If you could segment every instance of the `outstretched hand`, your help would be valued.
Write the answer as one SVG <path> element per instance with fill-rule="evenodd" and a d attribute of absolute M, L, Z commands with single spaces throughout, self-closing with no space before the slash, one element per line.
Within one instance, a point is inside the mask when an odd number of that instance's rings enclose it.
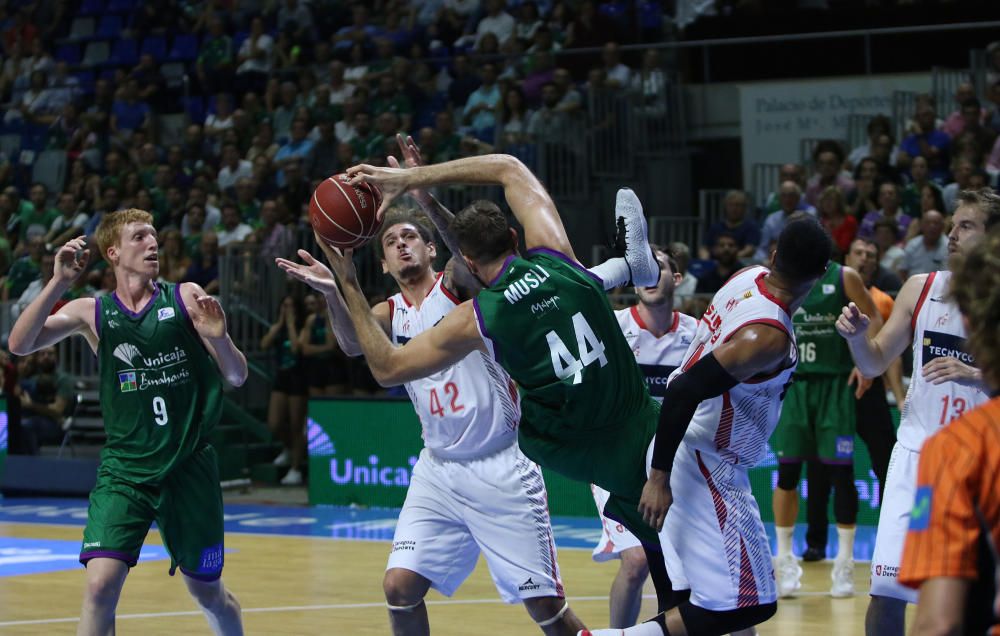
<path fill-rule="evenodd" d="M 301 249 L 296 252 L 303 262 L 299 263 L 282 258 L 275 258 L 276 265 L 291 277 L 308 285 L 313 289 L 325 295 L 335 293 L 337 289 L 337 284 L 332 271 L 325 265 L 316 259 L 306 250 Z M 325 244 L 320 240 L 321 248 Z"/>
<path fill-rule="evenodd" d="M 854 367 L 849 375 L 847 382 L 849 386 L 857 384 L 854 395 L 856 399 L 861 399 L 866 392 L 870 389 L 873 383 L 873 379 L 868 378 L 863 375 L 857 367 Z"/>
<path fill-rule="evenodd" d="M 391 206 L 395 200 L 409 188 L 410 178 L 410 170 L 396 167 L 382 168 L 366 164 L 362 164 L 349 168 L 346 173 L 350 179 L 350 185 L 355 186 L 361 183 L 369 183 L 379 188 L 382 194 L 382 202 L 376 213 L 376 220 L 381 221 L 385 213 Z"/>
<path fill-rule="evenodd" d="M 59 248 L 55 256 L 55 261 L 53 277 L 60 282 L 67 284 L 73 283 L 88 266 L 90 253 L 86 246 L 86 237 L 80 236 L 69 241 Z"/>
<path fill-rule="evenodd" d="M 836 324 L 836 329 L 841 336 L 848 340 L 853 340 L 858 338 L 865 337 L 870 323 L 870 318 L 861 311 L 853 301 L 849 305 L 844 307 L 841 314 L 838 318 Z"/>
<path fill-rule="evenodd" d="M 226 318 L 220 302 L 215 298 L 199 290 L 195 292 L 194 299 L 197 307 L 197 311 L 189 311 L 194 328 L 201 336 L 207 339 L 216 339 L 224 337 L 227 332 Z"/>
<path fill-rule="evenodd" d="M 396 138 L 398 144 L 404 161 L 404 165 L 407 169 L 422 165 L 422 158 L 418 147 L 412 137 L 408 135 L 405 138 L 401 133 L 397 133 Z"/>

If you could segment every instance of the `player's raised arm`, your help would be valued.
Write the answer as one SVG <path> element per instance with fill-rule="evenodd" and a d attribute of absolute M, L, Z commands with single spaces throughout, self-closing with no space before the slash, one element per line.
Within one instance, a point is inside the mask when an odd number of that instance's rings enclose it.
<path fill-rule="evenodd" d="M 11 330 L 8 341 L 9 350 L 16 355 L 25 355 L 54 344 L 76 333 L 84 334 L 94 351 L 97 345 L 97 336 L 94 324 L 95 302 L 94 298 L 82 298 L 71 301 L 52 314 L 52 310 L 57 302 L 86 268 L 89 261 L 89 252 L 86 248 L 85 238 L 81 236 L 66 243 L 56 253 L 53 277 L 38 296 L 23 311 Z"/>
<path fill-rule="evenodd" d="M 564 228 L 554 204 L 544 187 L 525 165 L 514 157 L 501 153 L 459 159 L 439 164 L 408 169 L 379 168 L 365 164 L 349 168 L 347 174 L 352 177 L 351 183 L 369 182 L 378 185 L 382 190 L 384 199 L 379 215 L 390 205 L 392 200 L 407 189 L 426 188 L 447 183 L 466 184 L 491 184 L 503 186 L 507 203 L 524 230 L 526 247 L 531 248 L 544 247 L 556 250 L 576 260 Z"/>
<path fill-rule="evenodd" d="M 383 386 L 392 386 L 425 377 L 453 365 L 474 351 L 487 351 L 478 331 L 471 300 L 464 302 L 443 318 L 438 324 L 399 347 L 394 346 L 378 322 L 359 285 L 352 259 L 353 251 L 348 249 L 343 252 L 331 249 L 331 266 L 341 284 L 344 299 L 361 348 L 374 378 Z"/>
<path fill-rule="evenodd" d="M 885 373 L 891 363 L 903 353 L 912 340 L 912 324 L 913 314 L 929 275 L 921 274 L 909 278 L 899 293 L 889 318 L 876 335 L 871 328 L 873 317 L 878 317 L 878 312 L 871 306 L 866 313 L 853 301 L 844 308 L 836 324 L 837 331 L 846 339 L 853 358 L 859 370 L 867 377 L 876 377 Z"/>
<path fill-rule="evenodd" d="M 789 364 L 791 346 L 788 334 L 780 329 L 760 324 L 753 324 L 739 330 L 725 343 L 717 347 L 685 371 L 674 377 L 665 391 L 654 446 L 649 477 L 641 497 L 639 509 L 646 521 L 658 532 L 661 528 L 672 499 L 669 487 L 670 475 L 675 455 L 699 404 L 703 401 L 717 397 L 740 383 L 760 375 L 778 372 Z"/>
<path fill-rule="evenodd" d="M 431 194 L 423 189 L 413 189 L 411 193 L 434 226 L 451 255 L 444 271 L 444 285 L 454 292 L 463 300 L 473 297 L 482 288 L 482 284 L 469 270 L 461 254 L 461 249 L 457 239 L 449 226 L 455 215 Z M 412 137 L 397 134 L 396 139 L 404 159 L 404 167 L 411 168 L 422 165 L 420 151 Z M 391 167 L 399 167 L 395 158 L 390 156 L 387 161 Z"/>
<path fill-rule="evenodd" d="M 276 264 L 289 276 L 306 284 L 323 295 L 327 305 L 335 338 L 340 349 L 348 356 L 355 357 L 363 354 L 345 301 L 339 289 L 333 274 L 328 267 L 306 251 L 299 249 L 298 254 L 302 260 L 301 264 L 282 258 L 275 259 Z M 391 316 L 388 303 L 382 301 L 372 309 L 376 321 L 385 334 L 389 333 Z M 331 248 L 317 234 L 316 239 L 321 249 L 327 256 L 328 260 L 335 256 Z"/>
<path fill-rule="evenodd" d="M 225 314 L 220 302 L 215 298 L 207 294 L 197 283 L 181 283 L 181 295 L 193 326 L 218 366 L 224 378 L 234 387 L 242 386 L 248 376 L 248 368 L 246 358 L 229 336 Z"/>

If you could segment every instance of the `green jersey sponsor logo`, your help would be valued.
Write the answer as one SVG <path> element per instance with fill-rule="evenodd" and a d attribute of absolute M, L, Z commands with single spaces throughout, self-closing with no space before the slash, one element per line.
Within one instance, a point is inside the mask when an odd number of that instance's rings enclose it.
<path fill-rule="evenodd" d="M 136 374 L 133 370 L 128 372 L 122 372 L 118 373 L 118 377 L 120 386 L 120 391 L 124 393 L 129 392 L 137 391 L 138 389 Z"/>

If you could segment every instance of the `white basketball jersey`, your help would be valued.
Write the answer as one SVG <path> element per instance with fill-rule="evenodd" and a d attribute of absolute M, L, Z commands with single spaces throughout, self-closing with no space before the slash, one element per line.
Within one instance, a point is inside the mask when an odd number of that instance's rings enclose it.
<path fill-rule="evenodd" d="M 421 422 L 423 443 L 434 455 L 446 459 L 469 459 L 493 453 L 509 446 L 516 441 L 520 407 L 516 386 L 505 371 L 489 355 L 476 351 L 449 368 L 425 378 L 406 383 L 405 387 Z M 419 308 L 413 305 L 399 292 L 388 299 L 391 315 L 391 340 L 399 346 L 435 325 L 459 304 L 459 300 L 444 287 L 441 273 Z"/>
<path fill-rule="evenodd" d="M 767 443 L 778 421 L 785 389 L 798 362 L 792 322 L 788 308 L 771 295 L 763 281 L 769 269 L 756 265 L 737 273 L 716 293 L 711 304 L 699 323 L 695 337 L 685 356 L 683 366 L 672 375 L 671 379 L 692 366 L 703 356 L 728 340 L 741 328 L 755 324 L 766 324 L 784 331 L 790 339 L 787 366 L 774 374 L 753 378 L 737 385 L 722 395 L 699 403 L 683 441 L 692 448 L 714 454 L 724 461 L 746 468 L 754 467 L 766 455 Z"/>
<path fill-rule="evenodd" d="M 952 381 L 935 385 L 925 380 L 921 371 L 925 364 L 938 357 L 954 357 L 967 364 L 974 365 L 974 359 L 965 349 L 966 334 L 958 307 L 947 299 L 951 272 L 937 271 L 929 274 L 916 304 L 911 322 L 913 337 L 912 349 L 913 359 L 913 373 L 901 413 L 901 420 L 897 435 L 898 443 L 908 450 L 919 452 L 925 440 L 939 429 L 987 400 L 987 394 L 979 388 Z"/>
<path fill-rule="evenodd" d="M 673 322 L 668 332 L 658 338 L 647 328 L 638 312 L 637 306 L 615 311 L 616 318 L 645 378 L 650 395 L 661 403 L 670 376 L 683 362 L 685 354 L 694 338 L 698 323 L 695 318 L 677 311 L 673 312 Z"/>

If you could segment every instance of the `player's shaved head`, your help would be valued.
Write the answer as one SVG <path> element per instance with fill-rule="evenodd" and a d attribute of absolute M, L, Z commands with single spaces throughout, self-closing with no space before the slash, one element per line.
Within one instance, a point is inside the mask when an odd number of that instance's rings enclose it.
<path fill-rule="evenodd" d="M 833 250 L 833 243 L 828 233 L 817 220 L 804 213 L 798 213 L 791 216 L 778 238 L 773 269 L 784 278 L 795 283 L 801 283 L 818 278 L 825 272 Z"/>

